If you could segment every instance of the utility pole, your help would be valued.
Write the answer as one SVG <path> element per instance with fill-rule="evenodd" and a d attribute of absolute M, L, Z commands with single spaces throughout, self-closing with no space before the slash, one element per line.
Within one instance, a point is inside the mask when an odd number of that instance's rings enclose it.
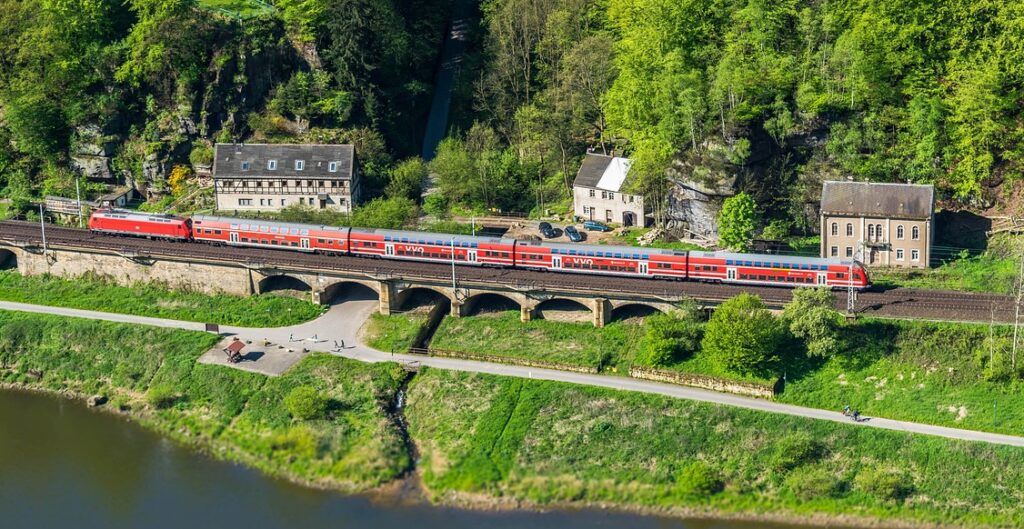
<path fill-rule="evenodd" d="M 1016 288 L 1015 297 L 1015 315 L 1013 341 L 1011 351 L 1011 371 L 1016 374 L 1016 355 L 1018 335 L 1020 320 L 1020 311 L 1022 300 L 1024 297 L 1024 255 L 1021 255 L 1018 276 L 1015 287 Z"/>
<path fill-rule="evenodd" d="M 84 223 L 83 216 L 82 207 L 80 190 L 79 179 L 77 176 L 75 180 L 76 188 L 77 205 L 79 216 L 79 226 L 80 228 L 84 227 Z"/>
<path fill-rule="evenodd" d="M 42 237 L 43 251 L 44 258 L 46 257 L 47 251 L 45 228 L 44 207 L 44 203 L 40 202 L 39 206 L 40 214 L 41 233 Z"/>
<path fill-rule="evenodd" d="M 453 297 L 457 289 L 456 278 L 455 255 L 455 239 L 453 236 L 450 240 L 451 256 L 452 285 L 453 293 Z"/>
<path fill-rule="evenodd" d="M 857 294 L 854 282 L 854 275 L 855 265 L 858 261 L 857 257 L 862 253 L 863 239 L 855 244 L 854 254 L 849 266 L 848 275 L 847 315 L 851 317 L 855 315 L 856 311 L 855 307 Z"/>

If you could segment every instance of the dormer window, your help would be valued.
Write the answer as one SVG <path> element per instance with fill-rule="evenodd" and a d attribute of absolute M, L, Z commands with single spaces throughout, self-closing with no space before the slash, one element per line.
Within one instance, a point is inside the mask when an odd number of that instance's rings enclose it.
<path fill-rule="evenodd" d="M 246 161 L 242 161 L 244 162 L 241 162 L 241 170 L 244 171 L 248 171 L 250 167 L 250 162 Z"/>
<path fill-rule="evenodd" d="M 334 173 L 332 172 L 337 172 L 337 170 L 338 162 L 334 161 L 330 161 L 332 162 L 329 162 L 328 171 Z"/>
<path fill-rule="evenodd" d="M 304 165 L 304 160 L 295 160 L 295 170 L 300 171 L 304 169 L 305 163 Z"/>
<path fill-rule="evenodd" d="M 268 170 L 276 170 L 277 168 L 277 160 L 269 160 L 267 166 Z"/>

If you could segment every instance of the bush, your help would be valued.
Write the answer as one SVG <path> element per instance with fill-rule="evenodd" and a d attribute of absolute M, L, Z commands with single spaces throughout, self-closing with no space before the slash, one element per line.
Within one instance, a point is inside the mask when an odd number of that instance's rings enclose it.
<path fill-rule="evenodd" d="M 824 468 L 814 468 L 791 473 L 786 480 L 786 485 L 799 499 L 806 500 L 834 497 L 838 495 L 841 489 L 841 482 Z"/>
<path fill-rule="evenodd" d="M 682 319 L 668 314 L 660 314 L 649 317 L 645 322 L 646 329 L 641 348 L 637 356 L 637 363 L 653 367 L 660 367 L 669 365 L 695 353 L 699 348 L 703 330 L 702 325 L 691 319 Z"/>
<path fill-rule="evenodd" d="M 424 197 L 422 209 L 428 214 L 440 219 L 448 218 L 449 213 L 449 204 L 447 198 L 440 193 L 434 193 Z"/>
<path fill-rule="evenodd" d="M 775 444 L 770 463 L 773 468 L 784 471 L 793 469 L 804 464 L 815 461 L 821 456 L 823 448 L 819 443 L 808 434 L 803 432 L 789 434 L 783 437 Z"/>
<path fill-rule="evenodd" d="M 146 399 L 149 404 L 158 409 L 165 409 L 171 407 L 176 401 L 178 396 L 172 387 L 167 384 L 156 384 L 149 389 L 146 394 Z"/>
<path fill-rule="evenodd" d="M 855 479 L 855 485 L 857 489 L 873 495 L 881 499 L 890 500 L 901 500 L 910 496 L 914 490 L 913 480 L 909 475 L 901 471 L 892 469 L 875 468 L 860 470 Z"/>
<path fill-rule="evenodd" d="M 715 311 L 705 329 L 704 337 L 701 344 L 708 356 L 724 370 L 743 374 L 762 373 L 768 370 L 777 359 L 776 350 L 784 335 L 784 331 L 779 320 L 772 315 L 758 297 L 744 293 L 721 304 Z"/>
<path fill-rule="evenodd" d="M 207 145 L 200 143 L 196 143 L 193 147 L 190 153 L 189 158 L 190 163 L 194 166 L 212 166 L 214 159 L 214 149 Z"/>
<path fill-rule="evenodd" d="M 793 291 L 792 300 L 784 306 L 783 318 L 793 336 L 804 340 L 808 356 L 827 357 L 834 355 L 840 348 L 839 330 L 844 322 L 842 316 L 834 307 L 834 297 L 830 289 L 824 287 L 820 288 L 798 288 Z"/>
<path fill-rule="evenodd" d="M 702 496 L 709 496 L 723 490 L 724 485 L 717 470 L 709 464 L 701 461 L 696 461 L 683 468 L 676 477 L 675 488 L 676 494 L 693 497 Z"/>
<path fill-rule="evenodd" d="M 314 388 L 309 386 L 298 386 L 292 390 L 285 398 L 284 403 L 290 414 L 297 419 L 306 420 L 311 420 L 321 418 L 326 414 L 328 404 L 327 399 L 318 391 Z"/>

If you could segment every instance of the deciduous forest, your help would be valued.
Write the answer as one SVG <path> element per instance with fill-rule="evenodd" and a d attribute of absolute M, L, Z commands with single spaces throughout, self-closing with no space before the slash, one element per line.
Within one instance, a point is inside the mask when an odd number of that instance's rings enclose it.
<path fill-rule="evenodd" d="M 822 179 L 848 178 L 937 184 L 942 198 L 970 207 L 987 208 L 1014 194 L 1024 159 L 1024 3 L 987 0 L 777 0 L 482 0 L 470 31 L 470 42 L 460 68 L 449 135 L 430 164 L 442 193 L 432 206 L 439 211 L 451 206 L 528 212 L 563 207 L 580 158 L 588 149 L 625 154 L 635 159 L 633 185 L 656 199 L 664 197 L 671 179 L 684 178 L 712 183 L 734 178 L 768 217 L 801 221 L 804 203 L 815 200 Z M 214 141 L 353 142 L 371 188 L 384 195 L 400 161 L 418 155 L 440 51 L 453 5 L 452 0 L 249 0 L 0 0 L 0 188 L 20 208 L 30 196 L 60 192 L 79 173 L 129 180 L 159 193 L 176 165 L 208 164 Z M 395 197 L 418 195 L 409 178 L 389 187 Z M 110 166 L 90 166 L 95 157 L 108 157 Z"/>

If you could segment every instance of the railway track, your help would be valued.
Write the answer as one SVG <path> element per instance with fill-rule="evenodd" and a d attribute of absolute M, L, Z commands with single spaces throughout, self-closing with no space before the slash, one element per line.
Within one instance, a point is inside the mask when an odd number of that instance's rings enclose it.
<path fill-rule="evenodd" d="M 239 263 L 250 266 L 296 268 L 312 271 L 334 271 L 359 273 L 374 277 L 412 277 L 424 279 L 445 280 L 452 278 L 449 264 L 383 260 L 363 257 L 308 254 L 285 250 L 216 246 L 200 243 L 176 242 L 95 234 L 83 229 L 48 226 L 46 230 L 47 243 L 58 247 L 98 249 L 118 252 L 127 256 L 144 256 Z M 461 282 L 500 284 L 523 290 L 606 292 L 659 298 L 670 301 L 688 297 L 709 302 L 719 302 L 745 292 L 758 295 L 770 306 L 778 307 L 790 300 L 791 291 L 785 288 L 763 287 L 574 274 L 565 274 L 527 270 L 458 266 L 456 275 Z M 902 288 L 858 293 L 857 309 L 860 314 L 889 317 L 975 321 L 1012 321 L 1014 316 L 1013 300 L 1005 295 Z M 18 221 L 0 222 L 0 239 L 27 245 L 41 245 L 42 239 L 39 224 Z M 846 309 L 846 292 L 836 292 L 836 308 Z"/>

